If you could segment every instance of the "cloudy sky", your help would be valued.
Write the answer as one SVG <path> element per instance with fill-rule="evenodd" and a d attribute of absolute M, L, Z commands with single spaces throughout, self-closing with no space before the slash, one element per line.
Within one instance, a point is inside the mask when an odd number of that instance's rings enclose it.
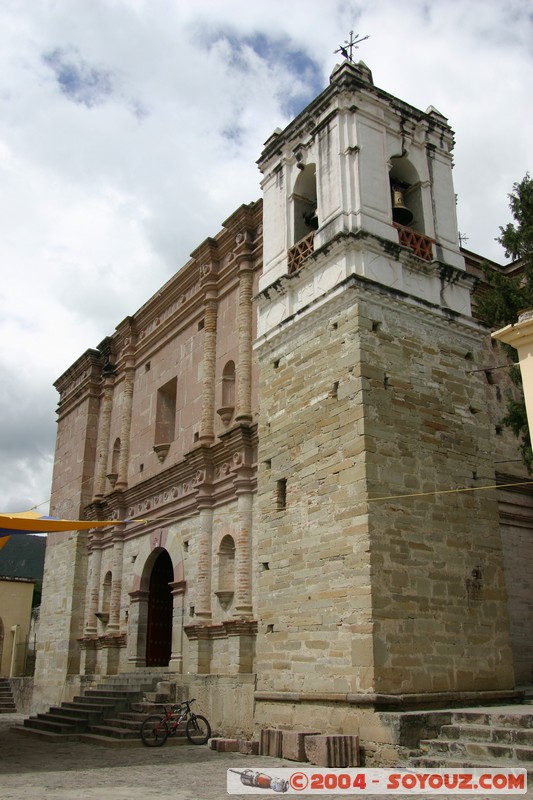
<path fill-rule="evenodd" d="M 533 13 L 527 0 L 185 0 L 0 0 L 0 369 L 0 511 L 47 510 L 54 448 L 56 393 L 51 384 L 85 349 L 96 346 L 125 316 L 132 313 L 185 262 L 194 246 L 219 231 L 221 222 L 240 204 L 260 197 L 256 160 L 273 129 L 282 127 L 324 87 L 338 58 L 333 52 L 353 32 L 369 36 L 356 53 L 372 69 L 375 85 L 424 110 L 432 104 L 447 117 L 456 133 L 455 176 L 460 231 L 468 237 L 467 247 L 501 262 L 506 259 L 494 237 L 510 218 L 507 194 L 532 166 Z"/>

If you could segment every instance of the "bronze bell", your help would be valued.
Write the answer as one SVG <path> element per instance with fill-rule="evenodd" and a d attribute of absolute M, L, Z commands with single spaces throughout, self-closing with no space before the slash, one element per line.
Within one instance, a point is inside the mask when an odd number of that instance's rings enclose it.
<path fill-rule="evenodd" d="M 303 214 L 304 221 L 309 229 L 314 231 L 318 229 L 318 223 L 317 210 L 316 206 L 310 210 L 306 213 Z"/>
<path fill-rule="evenodd" d="M 393 221 L 398 224 L 406 226 L 410 224 L 413 218 L 413 215 L 409 208 L 404 205 L 403 190 L 397 186 L 391 186 L 392 198 L 392 207 Z"/>

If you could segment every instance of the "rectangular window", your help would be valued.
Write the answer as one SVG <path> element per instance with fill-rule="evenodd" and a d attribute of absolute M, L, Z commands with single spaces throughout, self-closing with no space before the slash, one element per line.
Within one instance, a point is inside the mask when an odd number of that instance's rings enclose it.
<path fill-rule="evenodd" d="M 276 488 L 276 506 L 277 510 L 286 510 L 286 499 L 287 481 L 285 478 L 277 481 Z"/>
<path fill-rule="evenodd" d="M 155 438 L 154 445 L 169 444 L 173 441 L 175 436 L 177 386 L 177 378 L 174 378 L 158 390 L 157 395 L 156 415 Z"/>

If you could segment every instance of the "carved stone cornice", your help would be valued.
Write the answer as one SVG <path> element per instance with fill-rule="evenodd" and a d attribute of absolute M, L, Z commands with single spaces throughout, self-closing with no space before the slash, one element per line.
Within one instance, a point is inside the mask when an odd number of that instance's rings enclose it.
<path fill-rule="evenodd" d="M 130 603 L 139 603 L 148 600 L 149 596 L 149 592 L 145 590 L 136 590 L 129 593 Z"/>
<path fill-rule="evenodd" d="M 102 545 L 102 540 L 104 533 L 105 529 L 95 529 L 89 533 L 87 547 L 89 551 L 93 551 L 101 549 Z"/>
<path fill-rule="evenodd" d="M 96 649 L 96 645 L 98 637 L 94 636 L 84 636 L 77 639 L 78 643 L 81 650 L 92 650 Z"/>
<path fill-rule="evenodd" d="M 248 424 L 237 424 L 219 436 L 218 441 L 212 444 L 199 443 L 179 462 L 149 479 L 125 491 L 116 490 L 85 508 L 89 519 L 116 519 L 118 525 L 125 519 L 132 520 L 126 527 L 126 536 L 135 524 L 136 517 L 140 527 L 146 517 L 153 518 L 155 523 L 159 515 L 171 516 L 198 512 L 201 508 L 221 500 L 225 501 L 237 496 L 234 479 L 251 481 L 251 486 L 255 486 L 255 467 L 258 436 L 256 423 Z"/>
<path fill-rule="evenodd" d="M 217 239 L 213 237 L 208 237 L 196 248 L 191 253 L 191 258 L 200 263 L 204 263 L 217 262 L 219 257 L 219 243 Z"/>
<path fill-rule="evenodd" d="M 221 623 L 217 623 L 215 624 L 207 624 L 203 625 L 199 624 L 192 624 L 184 626 L 183 630 L 187 636 L 191 641 L 198 640 L 206 640 L 216 638 L 220 638 L 220 634 L 224 635 L 224 630 Z"/>
<path fill-rule="evenodd" d="M 91 349 L 85 352 L 74 364 L 55 381 L 54 386 L 60 395 L 57 411 L 59 417 L 68 412 L 72 411 L 75 406 L 89 397 L 100 397 L 103 359 L 99 351 Z"/>
<path fill-rule="evenodd" d="M 219 623 L 199 624 L 193 624 L 184 626 L 184 630 L 189 640 L 208 640 L 224 638 L 231 636 L 235 636 L 244 635 L 248 636 L 257 634 L 258 625 L 256 620 L 247 620 L 231 619 Z"/>
<path fill-rule="evenodd" d="M 127 633 L 118 633 L 116 634 L 108 634 L 100 636 L 85 636 L 77 639 L 80 649 L 85 650 L 89 650 L 102 649 L 106 647 L 125 647 L 127 643 Z"/>
<path fill-rule="evenodd" d="M 174 596 L 184 595 L 187 587 L 187 583 L 184 579 L 180 581 L 176 581 L 169 584 L 171 590 L 171 594 Z"/>
<path fill-rule="evenodd" d="M 232 619 L 223 621 L 223 625 L 227 636 L 248 635 L 248 636 L 257 634 L 258 624 L 256 620 L 250 619 Z"/>
<path fill-rule="evenodd" d="M 93 501 L 90 505 L 85 506 L 84 511 L 87 519 L 96 521 L 104 519 L 116 520 L 118 524 L 127 517 L 126 511 L 127 511 L 124 494 L 121 490 L 115 490 L 104 498 Z"/>
<path fill-rule="evenodd" d="M 116 634 L 108 634 L 96 637 L 96 649 L 102 649 L 110 647 L 120 647 L 118 648 L 126 647 L 127 641 L 127 633 L 118 633 Z"/>

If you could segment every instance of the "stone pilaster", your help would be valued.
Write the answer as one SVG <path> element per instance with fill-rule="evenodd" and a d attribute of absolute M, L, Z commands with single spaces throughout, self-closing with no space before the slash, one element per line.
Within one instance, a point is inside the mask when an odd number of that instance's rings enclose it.
<path fill-rule="evenodd" d="M 85 675 L 93 675 L 96 671 L 96 636 L 86 636 L 78 640 L 81 652 L 80 661 L 80 674 Z"/>
<path fill-rule="evenodd" d="M 129 593 L 130 600 L 128 625 L 127 654 L 128 663 L 136 667 L 142 667 L 146 665 L 147 630 L 148 624 L 148 607 L 149 591 L 138 590 Z"/>
<path fill-rule="evenodd" d="M 228 620 L 223 622 L 224 631 L 227 637 L 230 669 L 230 673 L 250 673 L 254 671 L 254 662 L 255 640 L 257 632 L 257 622 L 250 620 Z"/>
<path fill-rule="evenodd" d="M 97 632 L 97 619 L 95 615 L 99 608 L 102 551 L 100 542 L 102 534 L 99 532 L 93 532 L 89 544 L 89 600 L 87 608 L 87 614 L 84 627 L 85 636 L 95 636 Z"/>
<path fill-rule="evenodd" d="M 98 638 L 96 642 L 97 658 L 97 671 L 103 675 L 112 675 L 117 674 L 120 661 L 120 649 L 126 647 L 126 638 L 125 634 L 119 635 L 107 634 Z"/>
<path fill-rule="evenodd" d="M 114 371 L 108 370 L 103 377 L 103 382 L 97 445 L 97 455 L 93 502 L 102 498 L 105 493 L 105 488 L 109 449 L 111 419 L 113 402 L 114 382 Z"/>
<path fill-rule="evenodd" d="M 124 529 L 114 531 L 113 538 L 112 584 L 111 587 L 109 621 L 107 629 L 108 634 L 116 633 L 120 631 L 120 616 L 122 585 L 123 561 L 123 550 L 124 544 L 123 539 Z"/>
<path fill-rule="evenodd" d="M 252 306 L 253 286 L 253 275 L 252 250 L 248 234 L 240 234 L 236 237 L 237 245 L 235 254 L 239 264 L 238 334 L 239 356 L 237 367 L 237 399 L 235 421 L 240 422 L 252 422 L 252 417 L 251 387 L 252 383 L 252 358 L 253 310 Z"/>
<path fill-rule="evenodd" d="M 212 561 L 212 543 L 213 509 L 207 497 L 200 508 L 200 528 L 198 546 L 198 552 L 195 605 L 195 617 L 201 620 L 209 621 L 212 615 L 211 606 L 211 583 Z"/>
<path fill-rule="evenodd" d="M 128 475 L 130 444 L 135 368 L 135 337 L 133 331 L 130 330 L 130 335 L 125 344 L 123 356 L 124 356 L 124 383 L 122 395 L 122 409 L 120 435 L 121 444 L 118 468 L 118 477 L 116 485 L 116 490 L 123 490 L 127 488 L 128 482 Z"/>
<path fill-rule="evenodd" d="M 253 490 L 254 486 L 252 467 L 243 463 L 241 454 L 237 453 L 234 457 L 236 465 L 234 484 L 237 497 L 238 528 L 236 533 L 235 548 L 235 599 L 233 616 L 240 618 L 251 617 L 253 612 L 252 605 L 252 572 L 251 559 L 252 537 Z"/>
<path fill-rule="evenodd" d="M 190 662 L 190 669 L 191 673 L 204 674 L 209 674 L 211 670 L 212 646 L 212 628 L 207 625 L 190 625 L 185 627 L 185 632 L 189 640 Z M 217 630 L 221 630 L 223 626 L 214 626 Z"/>
<path fill-rule="evenodd" d="M 183 631 L 184 609 L 184 599 L 186 588 L 186 581 L 178 581 L 171 584 L 171 588 L 173 600 L 172 633 L 172 643 L 171 656 L 169 664 L 169 671 L 177 673 L 183 673 Z"/>
<path fill-rule="evenodd" d="M 128 367 L 125 371 L 125 378 L 123 392 L 121 426 L 121 445 L 118 470 L 118 478 L 115 489 L 119 490 L 127 488 L 127 480 L 129 460 L 129 442 L 131 427 L 131 422 L 133 398 L 134 372 L 134 367 Z"/>
<path fill-rule="evenodd" d="M 215 264 L 212 262 L 202 265 L 202 283 L 205 292 L 204 307 L 203 376 L 202 399 L 202 412 L 199 439 L 202 443 L 208 444 L 214 441 L 214 421 L 215 399 L 216 364 L 217 316 L 217 284 Z"/>

